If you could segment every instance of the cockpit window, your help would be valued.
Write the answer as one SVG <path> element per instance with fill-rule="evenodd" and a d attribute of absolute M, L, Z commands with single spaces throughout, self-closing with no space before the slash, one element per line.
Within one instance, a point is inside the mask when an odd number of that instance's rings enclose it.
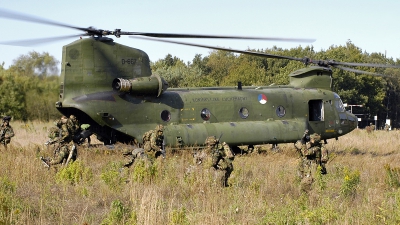
<path fill-rule="evenodd" d="M 335 101 L 335 106 L 339 112 L 344 112 L 345 110 L 345 108 L 341 99 L 340 100 L 340 96 L 338 94 L 334 93 Z"/>

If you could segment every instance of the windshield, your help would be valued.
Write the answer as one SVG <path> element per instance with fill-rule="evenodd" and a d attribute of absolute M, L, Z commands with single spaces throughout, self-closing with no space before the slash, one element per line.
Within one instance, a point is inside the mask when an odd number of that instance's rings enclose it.
<path fill-rule="evenodd" d="M 334 94 L 335 102 L 335 106 L 339 112 L 344 112 L 345 110 L 342 100 L 341 100 L 339 95 L 335 93 Z"/>

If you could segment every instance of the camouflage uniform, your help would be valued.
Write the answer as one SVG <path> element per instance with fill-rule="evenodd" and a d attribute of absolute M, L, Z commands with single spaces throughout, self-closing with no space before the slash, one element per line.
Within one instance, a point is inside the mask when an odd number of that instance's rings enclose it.
<path fill-rule="evenodd" d="M 125 167 L 129 167 L 134 163 L 136 159 L 143 159 L 143 160 L 147 159 L 147 155 L 145 153 L 143 148 L 136 148 L 133 150 L 127 149 L 123 151 L 123 155 L 125 156 L 126 160 L 126 161 L 124 164 Z"/>
<path fill-rule="evenodd" d="M 51 128 L 49 133 L 49 137 L 50 139 L 46 144 L 46 145 L 51 144 L 55 144 L 54 149 L 55 147 L 55 154 L 54 158 L 48 159 L 41 159 L 44 161 L 49 165 L 53 165 L 63 163 L 64 161 L 68 162 L 67 161 L 71 153 L 74 160 L 76 157 L 76 147 L 73 142 L 73 138 L 69 130 L 68 131 L 67 118 L 63 116 L 61 120 L 55 122 L 57 126 L 58 127 Z"/>
<path fill-rule="evenodd" d="M 386 131 L 389 131 L 390 126 L 388 126 L 390 125 L 386 123 L 384 127 L 385 132 Z"/>
<path fill-rule="evenodd" d="M 74 115 L 70 115 L 69 119 L 67 121 L 67 127 L 72 136 L 73 136 L 77 135 L 80 130 L 80 125 L 77 119 Z"/>
<path fill-rule="evenodd" d="M 77 119 L 74 115 L 70 115 L 70 116 L 67 120 L 66 124 L 69 132 L 73 139 L 73 141 L 79 145 L 80 143 L 80 134 L 81 128 L 79 123 Z"/>
<path fill-rule="evenodd" d="M 217 170 L 223 171 L 224 173 L 223 179 L 222 182 L 223 186 L 227 187 L 228 185 L 228 181 L 229 177 L 233 170 L 233 164 L 234 156 L 228 144 L 224 142 L 220 144 L 218 139 L 215 138 L 215 136 L 211 136 L 206 139 L 207 146 L 206 151 L 211 152 L 211 159 L 212 157 L 211 167 Z"/>
<path fill-rule="evenodd" d="M 162 154 L 163 153 L 162 146 L 164 137 L 163 133 L 164 129 L 163 125 L 157 125 L 154 131 L 151 131 L 150 137 L 146 139 L 146 133 L 143 137 L 143 138 L 144 144 L 143 142 L 145 152 L 155 158 Z"/>
<path fill-rule="evenodd" d="M 211 137 L 207 137 L 205 142 L 206 148 L 203 149 L 193 154 L 193 160 L 194 164 L 198 165 L 203 164 L 206 159 L 210 156 L 212 151 L 214 150 L 216 141 L 216 137 L 214 136 L 209 136 Z"/>
<path fill-rule="evenodd" d="M 312 183 L 314 182 L 315 172 L 317 171 L 317 167 L 320 166 L 322 174 L 326 174 L 325 164 L 328 160 L 328 153 L 325 147 L 320 143 L 321 139 L 320 135 L 315 133 L 310 136 L 310 141 L 308 145 L 304 143 L 298 146 L 299 142 L 295 146 L 300 150 L 301 158 L 299 163 L 298 168 L 299 175 L 301 179 L 301 192 L 307 192 L 311 190 Z"/>
<path fill-rule="evenodd" d="M 375 129 L 375 125 L 372 124 L 374 123 L 370 123 L 370 127 L 373 132 Z"/>
<path fill-rule="evenodd" d="M 3 118 L 3 123 L 0 127 L 0 140 L 1 144 L 3 144 L 6 148 L 7 146 L 7 144 L 9 144 L 11 140 L 11 138 L 15 136 L 13 129 L 9 124 L 9 122 L 11 118 L 10 116 L 6 116 L 4 117 Z"/>

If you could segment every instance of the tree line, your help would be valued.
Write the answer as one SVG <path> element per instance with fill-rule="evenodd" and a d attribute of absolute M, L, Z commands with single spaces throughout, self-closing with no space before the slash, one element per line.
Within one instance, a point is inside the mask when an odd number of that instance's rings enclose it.
<path fill-rule="evenodd" d="M 289 84 L 288 74 L 306 66 L 300 62 L 283 59 L 274 59 L 247 55 L 218 50 L 212 51 L 207 56 L 195 55 L 192 61 L 185 62 L 179 58 L 170 54 L 166 55 L 165 58 L 151 63 L 152 72 L 165 78 L 171 87 L 236 86 L 239 80 L 245 86 L 264 86 L 273 84 L 280 85 Z M 58 99 L 59 85 L 59 61 L 47 53 L 38 53 L 33 51 L 14 60 L 12 65 L 8 69 L 4 68 L 4 63 L 0 65 L 0 114 L 5 115 L 10 115 L 19 120 L 41 120 L 45 121 L 52 120 L 60 115 L 55 107 L 55 103 Z M 398 112 L 400 108 L 400 69 L 386 68 L 354 67 L 358 69 L 375 73 L 389 75 L 386 77 L 358 74 L 333 67 L 333 91 L 339 94 L 344 102 L 350 105 L 364 105 L 360 108 L 353 108 L 353 113 L 365 119 L 371 119 L 375 116 L 382 120 L 391 119 L 393 127 L 400 127 L 400 116 Z M 284 49 L 275 47 L 264 49 L 248 49 L 254 51 L 271 54 L 301 58 L 305 57 L 322 60 L 334 60 L 344 62 L 389 64 L 400 64 L 399 59 L 387 58 L 383 53 L 369 53 L 364 51 L 349 40 L 345 45 L 336 46 L 332 45 L 326 50 L 317 51 L 311 46 Z"/>
<path fill-rule="evenodd" d="M 31 120 L 35 120 L 46 121 L 53 120 L 61 115 L 55 107 L 55 103 L 58 99 L 59 85 L 59 68 L 58 70 L 59 61 L 47 53 L 39 53 L 32 51 L 25 55 L 19 56 L 8 69 L 4 68 L 4 61 L 0 66 L 0 116 L 9 115 L 14 119 L 26 121 Z"/>

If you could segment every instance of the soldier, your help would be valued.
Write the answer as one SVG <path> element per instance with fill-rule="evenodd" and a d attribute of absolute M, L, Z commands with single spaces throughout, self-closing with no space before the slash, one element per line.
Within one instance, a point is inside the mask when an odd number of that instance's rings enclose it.
<path fill-rule="evenodd" d="M 195 165 L 199 165 L 204 163 L 207 159 L 208 158 L 210 158 L 211 154 L 215 147 L 216 139 L 216 137 L 214 136 L 210 136 L 206 138 L 205 143 L 205 148 L 198 151 L 193 154 L 193 161 Z"/>
<path fill-rule="evenodd" d="M 79 122 L 75 116 L 71 114 L 67 120 L 67 122 L 66 124 L 69 132 L 72 137 L 74 142 L 79 144 L 79 136 L 81 127 L 80 126 Z"/>
<path fill-rule="evenodd" d="M 388 125 L 390 124 L 385 123 L 384 129 L 385 131 L 389 131 L 390 126 Z"/>
<path fill-rule="evenodd" d="M 0 140 L 1 144 L 3 144 L 7 149 L 7 146 L 10 142 L 12 137 L 14 136 L 14 132 L 12 127 L 9 124 L 10 119 L 11 121 L 11 117 L 9 116 L 4 116 L 2 120 L 3 123 L 0 128 Z"/>
<path fill-rule="evenodd" d="M 128 149 L 127 149 L 123 151 L 123 154 L 127 160 L 126 161 L 124 164 L 124 167 L 129 167 L 134 163 L 136 159 L 140 159 L 144 160 L 149 158 L 147 156 L 145 153 L 143 148 L 136 148 L 132 150 Z"/>
<path fill-rule="evenodd" d="M 223 186 L 227 187 L 228 186 L 228 181 L 229 177 L 233 170 L 233 165 L 234 155 L 228 144 L 224 141 L 221 145 L 214 135 L 206 139 L 207 146 L 206 151 L 212 152 L 211 153 L 212 160 L 211 167 L 215 169 L 215 170 L 219 170 L 224 172 L 223 180 L 222 182 Z"/>
<path fill-rule="evenodd" d="M 64 161 L 67 165 L 70 160 L 75 160 L 77 154 L 76 147 L 73 142 L 73 138 L 67 126 L 68 120 L 64 115 L 61 119 L 55 122 L 58 127 L 51 128 L 49 134 L 50 140 L 45 143 L 45 145 L 54 144 L 55 151 L 54 152 L 55 157 L 50 159 L 51 158 L 47 158 L 39 157 L 49 168 L 51 165 L 62 164 Z"/>
<path fill-rule="evenodd" d="M 143 137 L 144 144 L 143 142 L 145 152 L 155 158 L 161 155 L 163 155 L 164 158 L 165 156 L 165 152 L 163 148 L 163 141 L 164 137 L 163 133 L 164 129 L 163 125 L 157 125 L 154 131 L 149 131 L 152 133 L 146 133 Z M 146 136 L 150 136 L 149 138 Z"/>
<path fill-rule="evenodd" d="M 318 166 L 320 166 L 320 170 L 321 174 L 326 174 L 326 170 L 325 165 L 328 160 L 328 153 L 325 147 L 321 143 L 321 136 L 315 133 L 310 136 L 310 140 L 308 145 L 306 144 L 305 139 L 305 134 L 302 139 L 302 140 L 297 142 L 295 146 L 300 152 L 301 157 L 300 162 L 298 168 L 299 175 L 301 179 L 301 191 L 306 193 L 310 191 L 312 184 L 314 181 L 315 172 L 317 171 Z"/>
<path fill-rule="evenodd" d="M 372 123 L 370 123 L 370 129 L 373 131 L 375 131 L 375 125 Z"/>

